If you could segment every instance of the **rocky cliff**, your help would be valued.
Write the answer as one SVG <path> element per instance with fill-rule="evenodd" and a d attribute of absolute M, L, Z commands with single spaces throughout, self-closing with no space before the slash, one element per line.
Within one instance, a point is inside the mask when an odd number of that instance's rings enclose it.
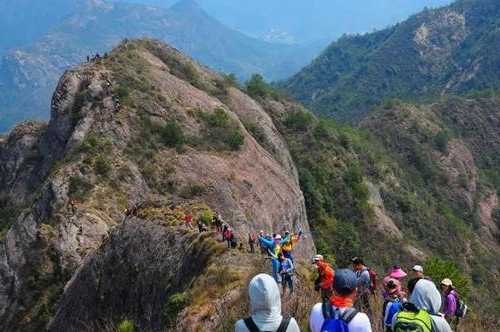
<path fill-rule="evenodd" d="M 170 311 L 169 296 L 181 292 L 200 276 L 207 276 L 209 266 L 228 255 L 213 235 L 199 236 L 178 222 L 184 214 L 191 213 L 197 218 L 209 219 L 217 211 L 235 230 L 241 241 L 245 241 L 248 232 L 263 229 L 274 232 L 308 230 L 306 211 L 295 168 L 286 144 L 269 116 L 258 103 L 234 87 L 231 80 L 209 71 L 170 47 L 150 39 L 123 43 L 107 57 L 66 72 L 59 82 L 52 101 L 49 124 L 26 123 L 18 126 L 0 142 L 2 233 L 0 246 L 0 326 L 4 331 L 44 329 L 51 318 L 50 331 L 90 329 L 126 318 L 133 319 L 143 329 L 160 330 L 172 317 L 164 313 Z M 297 250 L 300 257 L 313 254 L 314 248 L 311 237 L 306 237 Z M 252 267 L 237 255 L 231 259 L 245 267 Z M 191 324 L 203 324 L 203 315 Z"/>

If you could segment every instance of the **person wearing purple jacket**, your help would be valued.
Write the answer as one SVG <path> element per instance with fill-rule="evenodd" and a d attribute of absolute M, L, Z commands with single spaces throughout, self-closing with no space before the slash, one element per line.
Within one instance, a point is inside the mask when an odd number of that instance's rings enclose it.
<path fill-rule="evenodd" d="M 446 278 L 441 281 L 441 287 L 443 299 L 443 313 L 445 317 L 448 322 L 454 322 L 455 318 L 455 315 L 457 307 L 457 301 L 458 295 L 454 288 L 451 279 Z"/>

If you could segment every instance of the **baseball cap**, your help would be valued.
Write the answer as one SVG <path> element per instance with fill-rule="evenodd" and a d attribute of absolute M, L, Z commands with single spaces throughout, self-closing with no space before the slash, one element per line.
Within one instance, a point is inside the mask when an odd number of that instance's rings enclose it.
<path fill-rule="evenodd" d="M 443 285 L 447 286 L 451 286 L 453 285 L 451 280 L 448 278 L 446 278 L 442 280 L 441 283 Z"/>
<path fill-rule="evenodd" d="M 423 273 L 424 271 L 422 266 L 420 265 L 416 265 L 411 269 L 416 272 L 420 272 Z"/>
<path fill-rule="evenodd" d="M 357 286 L 357 279 L 355 274 L 352 270 L 348 269 L 339 269 L 335 271 L 335 281 L 334 286 L 335 290 L 348 289 L 354 290 Z"/>

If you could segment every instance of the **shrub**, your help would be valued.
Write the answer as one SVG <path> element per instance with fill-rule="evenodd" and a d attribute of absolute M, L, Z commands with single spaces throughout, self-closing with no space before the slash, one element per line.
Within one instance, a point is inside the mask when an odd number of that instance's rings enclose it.
<path fill-rule="evenodd" d="M 80 176 L 71 176 L 69 180 L 69 182 L 68 195 L 72 198 L 83 200 L 87 197 L 90 192 L 92 188 L 92 184 L 86 179 Z"/>
<path fill-rule="evenodd" d="M 182 188 L 179 194 L 182 198 L 189 199 L 199 196 L 205 193 L 205 187 L 199 184 L 195 183 L 186 186 Z"/>
<path fill-rule="evenodd" d="M 470 282 L 459 269 L 457 265 L 453 262 L 444 260 L 437 258 L 432 258 L 425 262 L 424 266 L 424 270 L 427 276 L 431 277 L 434 282 L 438 283 L 445 278 L 448 278 L 452 280 L 454 286 L 459 294 L 463 297 L 467 297 L 469 293 L 470 289 Z"/>
<path fill-rule="evenodd" d="M 214 212 L 212 210 L 208 209 L 206 209 L 201 215 L 200 220 L 205 224 L 210 225 L 212 222 L 214 216 Z"/>
<path fill-rule="evenodd" d="M 436 149 L 443 153 L 448 153 L 448 147 L 449 139 L 450 139 L 448 131 L 444 130 L 442 130 L 442 131 L 435 135 L 433 139 L 433 144 Z"/>
<path fill-rule="evenodd" d="M 199 115 L 208 127 L 205 133 L 206 143 L 220 150 L 226 150 L 228 149 L 234 151 L 239 150 L 244 143 L 244 137 L 238 124 L 232 120 L 223 108 L 216 108 L 213 114 L 200 113 Z"/>
<path fill-rule="evenodd" d="M 112 169 L 110 161 L 101 155 L 96 158 L 95 162 L 94 167 L 96 174 L 101 176 L 103 177 L 107 177 L 111 171 Z"/>
<path fill-rule="evenodd" d="M 186 292 L 178 293 L 173 295 L 169 298 L 164 310 L 163 311 L 163 315 L 166 322 L 169 326 L 175 323 L 178 315 L 184 308 L 188 304 L 190 295 Z"/>
<path fill-rule="evenodd" d="M 284 122 L 284 124 L 287 128 L 301 131 L 305 131 L 310 128 L 311 125 L 314 121 L 314 116 L 310 113 L 306 111 L 298 111 L 290 113 L 289 113 Z"/>
<path fill-rule="evenodd" d="M 246 82 L 246 90 L 249 95 L 253 97 L 265 97 L 270 92 L 270 88 L 268 84 L 265 82 L 263 77 L 259 74 L 253 74 L 250 79 Z"/>
<path fill-rule="evenodd" d="M 244 143 L 244 137 L 239 128 L 235 128 L 229 133 L 225 139 L 225 141 L 229 146 L 231 150 L 236 151 L 240 149 L 240 148 Z"/>
<path fill-rule="evenodd" d="M 120 332 L 134 332 L 135 330 L 135 325 L 133 321 L 131 320 L 123 320 L 118 324 L 117 329 Z"/>
<path fill-rule="evenodd" d="M 172 120 L 167 122 L 167 123 L 160 131 L 161 138 L 163 143 L 167 146 L 171 148 L 179 148 L 183 146 L 186 140 L 183 132 L 181 127 L 176 123 L 178 122 L 174 120 Z"/>

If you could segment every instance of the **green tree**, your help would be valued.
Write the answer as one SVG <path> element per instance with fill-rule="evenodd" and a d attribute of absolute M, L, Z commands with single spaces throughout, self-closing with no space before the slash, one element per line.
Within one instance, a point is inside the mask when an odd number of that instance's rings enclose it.
<path fill-rule="evenodd" d="M 431 258 L 425 262 L 424 266 L 424 270 L 427 276 L 431 277 L 438 284 L 442 279 L 448 278 L 452 280 L 454 286 L 459 294 L 463 297 L 467 297 L 469 293 L 470 289 L 470 282 L 460 270 L 454 262 L 440 259 L 438 258 Z"/>

